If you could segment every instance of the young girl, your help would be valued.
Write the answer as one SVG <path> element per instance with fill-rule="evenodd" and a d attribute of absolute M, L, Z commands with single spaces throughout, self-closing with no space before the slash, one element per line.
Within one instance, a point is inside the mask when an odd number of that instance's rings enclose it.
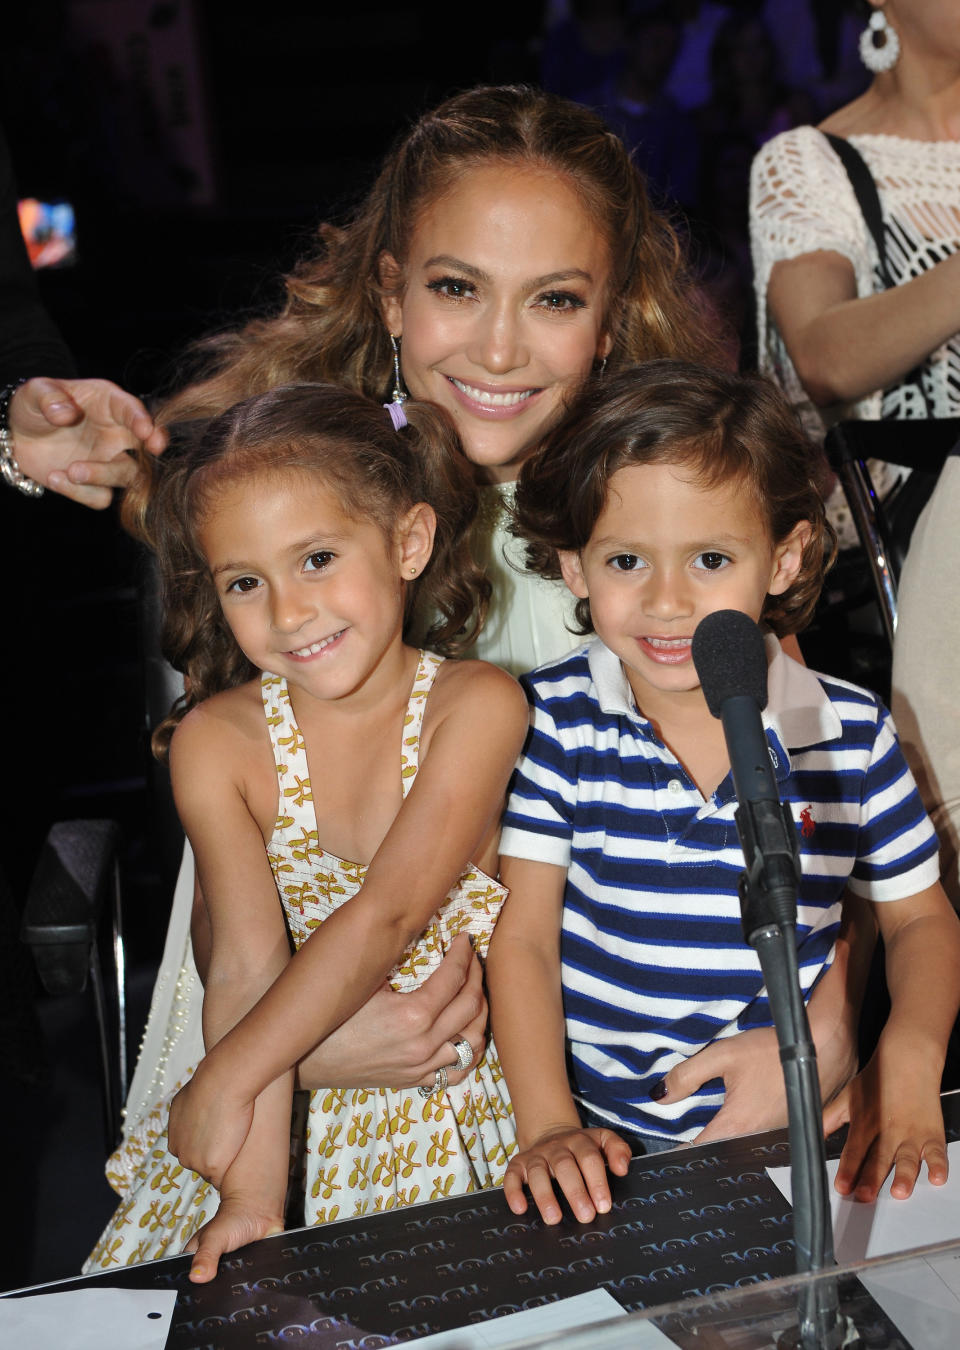
<path fill-rule="evenodd" d="M 211 1279 L 221 1252 L 283 1227 L 294 1065 L 389 979 L 395 989 L 411 989 L 428 974 L 460 932 L 484 955 L 504 894 L 495 877 L 498 821 L 507 780 L 527 726 L 525 699 L 511 678 L 485 663 L 449 662 L 404 642 L 404 626 L 416 599 L 438 615 L 428 641 L 453 653 L 475 632 L 487 590 L 464 541 L 477 504 L 471 476 L 445 416 L 426 406 L 386 409 L 329 385 L 286 386 L 243 403 L 214 421 L 195 445 L 166 464 L 144 519 L 164 576 L 167 649 L 187 676 L 187 694 L 156 736 L 169 745 L 176 803 L 196 856 L 204 907 L 197 945 L 210 953 L 203 1014 L 207 1054 L 175 1104 L 168 1151 L 163 1108 L 127 1142 L 128 1193 L 88 1264 L 95 1269 L 194 1249 L 192 1279 Z M 448 1089 L 445 1068 L 424 1092 L 342 1088 L 312 1094 L 306 1126 L 304 1222 L 312 1224 L 499 1184 L 515 1139 L 493 1045 L 462 1084 Z M 460 1038 L 453 1068 L 471 1069 L 474 1049 Z"/>
<path fill-rule="evenodd" d="M 895 1163 L 894 1195 L 910 1194 L 923 1155 L 933 1182 L 946 1180 L 946 1156 L 938 1095 L 947 1037 L 959 1003 L 960 927 L 939 885 L 936 843 L 887 715 L 872 694 L 800 667 L 783 653 L 776 638 L 803 627 L 815 602 L 834 543 L 810 472 L 810 449 L 781 397 L 768 384 L 671 362 L 656 362 L 610 380 L 602 395 L 589 395 L 522 471 L 515 515 L 533 570 L 564 579 L 576 599 L 581 632 L 597 634 L 587 645 L 530 677 L 534 724 L 511 790 L 501 838 L 502 876 L 511 893 L 492 945 L 488 971 L 492 1021 L 515 1109 L 520 1152 L 508 1167 L 504 1190 L 515 1213 L 526 1210 L 525 1184 L 547 1223 L 560 1220 L 554 1178 L 582 1221 L 611 1205 L 604 1164 L 622 1175 L 632 1152 L 664 1149 L 696 1137 L 723 1102 L 717 1081 L 680 1100 L 667 1087 L 670 1068 L 719 1039 L 771 1024 L 758 958 L 742 939 L 737 882 L 744 863 L 733 818 L 736 807 L 722 725 L 709 714 L 691 659 L 691 636 L 706 613 L 734 607 L 769 627 L 769 700 L 764 719 L 780 789 L 797 822 L 803 869 L 796 934 L 805 995 L 830 964 L 844 889 L 870 900 L 886 944 L 892 1015 L 855 1095 L 858 1112 L 841 1163 L 837 1187 L 870 1199 Z"/>

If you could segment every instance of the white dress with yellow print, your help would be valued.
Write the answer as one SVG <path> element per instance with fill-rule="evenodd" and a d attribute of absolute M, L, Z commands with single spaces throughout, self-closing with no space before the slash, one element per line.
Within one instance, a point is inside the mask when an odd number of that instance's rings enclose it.
<path fill-rule="evenodd" d="M 493 1042 L 463 1083 L 423 1099 L 416 1089 L 323 1089 L 310 1093 L 304 1151 L 304 1223 L 313 1225 L 500 1185 L 510 1156 L 516 1148 L 512 1112 Z M 320 848 L 303 737 L 294 722 L 285 679 L 264 673 L 261 693 L 277 764 L 280 791 L 278 817 L 268 854 L 293 941 L 297 949 L 324 920 L 361 888 L 366 866 L 342 860 Z M 111 1159 L 107 1177 L 124 1198 L 84 1268 L 97 1270 L 174 1255 L 217 1210 L 216 1189 L 180 1165 L 166 1148 L 167 1099 L 152 1110 Z M 399 991 L 414 989 L 436 968 L 457 933 L 470 933 L 475 951 L 483 958 L 507 891 L 477 868 L 465 871 L 436 916 L 392 972 L 389 982 Z M 405 717 L 401 770 L 404 797 L 416 776 L 424 705 L 442 658 L 423 652 Z"/>

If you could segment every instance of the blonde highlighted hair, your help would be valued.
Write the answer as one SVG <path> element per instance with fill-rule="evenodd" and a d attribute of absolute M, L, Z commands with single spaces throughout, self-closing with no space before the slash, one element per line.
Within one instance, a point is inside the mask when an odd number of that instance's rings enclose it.
<path fill-rule="evenodd" d="M 662 355 L 725 362 L 724 349 L 710 331 L 698 292 L 686 270 L 681 243 L 667 219 L 651 207 L 643 181 L 620 139 L 590 110 L 548 93 L 524 86 L 478 87 L 459 94 L 422 117 L 394 147 L 364 202 L 345 226 L 321 225 L 318 252 L 304 259 L 285 280 L 286 296 L 280 313 L 196 345 L 204 374 L 168 400 L 158 414 L 163 422 L 212 417 L 246 396 L 289 382 L 331 380 L 376 399 L 385 397 L 391 369 L 391 350 L 380 308 L 384 293 L 379 274 L 381 256 L 387 252 L 403 266 L 420 214 L 471 167 L 489 163 L 534 165 L 560 175 L 576 192 L 608 245 L 611 267 L 605 324 L 614 341 L 607 365 L 610 370 Z"/>

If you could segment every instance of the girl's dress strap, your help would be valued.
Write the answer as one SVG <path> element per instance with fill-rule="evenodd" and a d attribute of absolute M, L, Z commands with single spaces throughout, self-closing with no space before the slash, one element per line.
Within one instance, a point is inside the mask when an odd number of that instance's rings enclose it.
<path fill-rule="evenodd" d="M 403 732 L 401 765 L 402 791 L 404 798 L 413 784 L 419 765 L 419 742 L 426 701 L 444 657 L 421 649 L 416 674 L 406 712 Z"/>

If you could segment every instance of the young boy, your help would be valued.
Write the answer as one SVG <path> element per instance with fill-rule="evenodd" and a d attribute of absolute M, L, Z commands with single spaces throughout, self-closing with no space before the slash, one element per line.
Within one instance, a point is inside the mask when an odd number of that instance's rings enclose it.
<path fill-rule="evenodd" d="M 768 627 L 769 699 L 764 721 L 779 788 L 797 823 L 803 869 L 796 932 L 804 996 L 830 964 L 845 889 L 870 901 L 885 941 L 892 1011 L 878 1049 L 856 1086 L 859 1101 L 837 1185 L 870 1199 L 895 1163 L 895 1194 L 910 1194 L 924 1155 L 932 1182 L 946 1180 L 946 1155 L 938 1095 L 946 1043 L 959 1003 L 960 926 L 939 885 L 936 842 L 884 708 L 865 690 L 813 673 L 784 654 L 776 637 L 794 633 L 808 621 L 834 548 L 811 470 L 815 456 L 778 394 L 767 383 L 673 362 L 654 362 L 608 381 L 580 402 L 520 475 L 516 521 L 534 571 L 563 578 L 577 599 L 582 631 L 597 634 L 587 645 L 529 677 L 534 723 L 509 798 L 501 839 L 502 877 L 511 891 L 487 962 L 493 1029 L 512 1095 L 521 1151 L 509 1165 L 504 1191 L 514 1212 L 525 1212 L 525 1183 L 546 1222 L 560 1221 L 554 1179 L 581 1221 L 610 1208 L 605 1164 L 622 1175 L 632 1152 L 670 1148 L 696 1137 L 724 1101 L 717 1081 L 675 1101 L 664 1080 L 672 1067 L 724 1038 L 771 1022 L 757 955 L 742 939 L 737 882 L 744 863 L 734 823 L 735 801 L 722 725 L 708 711 L 691 658 L 691 638 L 701 618 L 715 610 L 737 608 Z"/>

